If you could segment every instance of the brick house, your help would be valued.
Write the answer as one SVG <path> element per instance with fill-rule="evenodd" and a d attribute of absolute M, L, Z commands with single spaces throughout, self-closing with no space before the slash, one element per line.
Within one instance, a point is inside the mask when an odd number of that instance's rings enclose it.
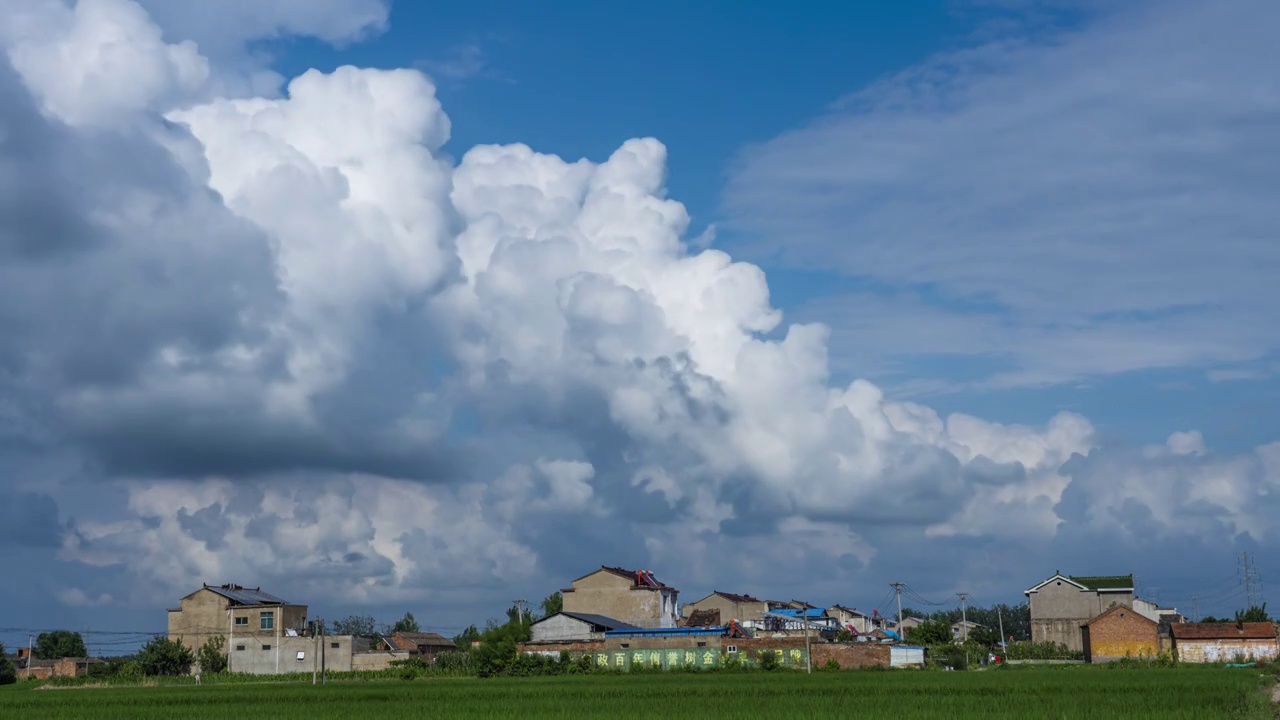
<path fill-rule="evenodd" d="M 388 637 L 382 638 L 378 645 L 378 650 L 400 651 L 407 652 L 413 657 L 419 657 L 429 662 L 434 660 L 436 656 L 444 652 L 455 650 L 456 646 L 453 642 L 437 633 L 424 632 L 397 632 Z"/>
<path fill-rule="evenodd" d="M 700 600 L 684 605 L 681 612 L 686 620 L 698 611 L 717 610 L 721 623 L 736 619 L 745 627 L 754 627 L 761 623 L 769 609 L 768 602 L 745 594 L 738 594 L 719 591 L 715 591 Z"/>
<path fill-rule="evenodd" d="M 1280 653 L 1275 626 L 1269 622 L 1251 622 L 1247 623 L 1183 623 L 1170 625 L 1175 657 L 1178 662 L 1207 663 L 1239 660 L 1254 660 L 1275 659 Z"/>
<path fill-rule="evenodd" d="M 826 609 L 827 616 L 835 618 L 841 628 L 850 629 L 859 634 L 866 634 L 876 628 L 871 617 L 853 608 L 836 604 Z"/>
<path fill-rule="evenodd" d="M 675 628 L 678 624 L 678 590 L 662 583 L 649 571 L 631 571 L 617 567 L 601 566 L 601 568 L 572 581 L 572 587 L 562 590 L 563 603 L 562 610 L 569 613 L 600 615 L 638 627 L 661 628 Z"/>
<path fill-rule="evenodd" d="M 1134 584 L 1132 575 L 1094 576 L 1067 576 L 1056 574 L 1023 592 L 1028 598 L 1031 623 L 1031 640 L 1036 643 L 1051 642 L 1065 645 L 1069 651 L 1083 651 L 1082 625 L 1114 606 L 1132 607 L 1134 602 Z"/>
<path fill-rule="evenodd" d="M 1160 648 L 1157 623 L 1134 609 L 1120 604 L 1105 611 L 1081 625 L 1083 651 L 1086 662 L 1093 663 L 1109 662 L 1129 657 L 1150 657 L 1158 654 Z"/>

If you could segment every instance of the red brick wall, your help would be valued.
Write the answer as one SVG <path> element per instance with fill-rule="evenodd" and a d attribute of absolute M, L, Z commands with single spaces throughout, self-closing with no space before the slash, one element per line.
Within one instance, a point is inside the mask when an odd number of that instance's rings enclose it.
<path fill-rule="evenodd" d="M 1128 655 L 1134 657 L 1158 655 L 1160 649 L 1157 632 L 1157 625 L 1133 610 L 1125 608 L 1113 612 L 1089 624 L 1088 629 L 1088 655 L 1092 662 L 1102 662 L 1112 659 L 1122 658 Z"/>

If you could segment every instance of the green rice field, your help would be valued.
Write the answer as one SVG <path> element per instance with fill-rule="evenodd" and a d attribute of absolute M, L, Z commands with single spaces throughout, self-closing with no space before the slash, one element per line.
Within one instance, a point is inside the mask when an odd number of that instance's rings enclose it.
<path fill-rule="evenodd" d="M 0 688 L 0 718 L 61 718 L 81 720 L 101 718 L 292 718 L 562 718 L 817 718 L 1086 718 L 1094 720 L 1146 718 L 1207 720 L 1215 718 L 1276 718 L 1263 679 L 1255 669 L 1112 669 L 1076 667 L 1021 669 L 964 673 L 928 671 L 719 674 L 657 674 L 500 679 L 430 679 L 332 683 L 322 686 L 277 683 L 164 686 L 157 687 L 40 689 L 19 685 Z"/>

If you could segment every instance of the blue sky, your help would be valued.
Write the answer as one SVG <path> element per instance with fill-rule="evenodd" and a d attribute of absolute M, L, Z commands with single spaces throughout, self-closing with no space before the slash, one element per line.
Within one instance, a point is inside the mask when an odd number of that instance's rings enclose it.
<path fill-rule="evenodd" d="M 511 597 L 541 597 L 598 564 L 646 566 L 693 600 L 713 588 L 869 606 L 898 578 L 932 599 L 966 591 L 982 602 L 1008 601 L 1055 569 L 1078 574 L 1134 573 L 1165 602 L 1214 597 L 1219 615 L 1241 601 L 1237 554 L 1251 551 L 1265 579 L 1278 543 L 1269 523 L 1279 486 L 1277 288 L 1277 80 L 1267 68 L 1277 8 L 1266 0 L 1093 2 L 955 0 L 913 3 L 646 5 L 479 3 L 440 6 L 379 0 L 276 0 L 24 0 L 0 10 L 0 89 L 13 99 L 0 117 L 22 140 L 0 151 L 0 555 L 12 570 L 13 627 L 155 628 L 157 613 L 199 582 L 239 582 L 312 603 L 320 614 L 415 612 L 446 633 L 499 614 Z"/>

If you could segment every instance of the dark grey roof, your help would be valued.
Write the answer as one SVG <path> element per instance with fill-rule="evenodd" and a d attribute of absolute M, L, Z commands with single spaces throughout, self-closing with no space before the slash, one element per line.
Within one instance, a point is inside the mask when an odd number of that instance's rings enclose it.
<path fill-rule="evenodd" d="M 256 588 L 245 588 L 233 585 L 225 586 L 206 586 L 205 588 L 227 598 L 235 603 L 243 605 L 270 605 L 274 604 L 283 605 L 288 604 L 286 601 Z"/>
<path fill-rule="evenodd" d="M 568 612 L 562 611 L 560 614 L 594 625 L 604 628 L 605 630 L 626 629 L 636 629 L 636 626 L 631 625 L 615 619 L 603 615 L 582 613 Z"/>

